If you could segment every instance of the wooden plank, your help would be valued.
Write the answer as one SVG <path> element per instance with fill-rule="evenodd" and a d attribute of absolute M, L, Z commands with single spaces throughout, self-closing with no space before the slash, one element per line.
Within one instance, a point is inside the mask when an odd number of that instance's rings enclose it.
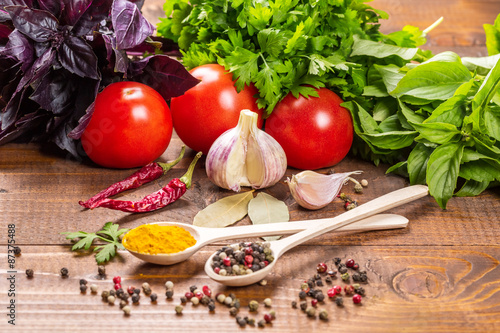
<path fill-rule="evenodd" d="M 320 331 L 332 327 L 340 331 L 355 329 L 360 332 L 419 332 L 423 331 L 442 332 L 460 332 L 471 331 L 490 332 L 500 329 L 499 267 L 500 246 L 466 246 L 458 248 L 443 246 L 302 246 L 287 253 L 277 264 L 272 274 L 268 276 L 266 286 L 254 285 L 243 288 L 227 288 L 208 279 L 203 271 L 203 263 L 216 247 L 208 247 L 186 262 L 168 267 L 145 264 L 126 253 L 106 266 L 107 274 L 106 279 L 99 279 L 93 257 L 69 253 L 67 248 L 57 246 L 45 247 L 23 246 L 23 254 L 16 258 L 16 301 L 17 309 L 16 328 L 25 331 L 65 330 L 86 331 L 114 331 L 126 329 L 145 331 L 192 331 L 215 332 L 236 331 L 238 327 L 233 317 L 229 315 L 228 308 L 218 303 L 213 314 L 204 305 L 185 304 L 182 317 L 175 315 L 174 308 L 191 285 L 209 285 L 214 293 L 234 293 L 241 301 L 240 316 L 249 316 L 258 320 L 269 310 L 261 305 L 264 298 L 271 297 L 277 317 L 270 328 L 275 332 L 289 332 Z M 361 306 L 355 306 L 349 298 L 344 297 L 345 305 L 339 308 L 330 298 L 320 303 L 317 310 L 326 309 L 330 316 L 328 322 L 308 317 L 299 309 L 292 309 L 291 302 L 297 300 L 301 282 L 314 275 L 317 263 L 323 261 L 331 266 L 334 257 L 355 259 L 367 273 L 369 282 L 363 285 L 367 293 Z M 112 277 L 120 274 L 124 288 L 130 285 L 138 287 L 146 281 L 159 296 L 157 304 L 153 304 L 143 294 L 139 305 L 132 305 L 131 317 L 125 317 L 119 309 L 118 302 L 114 305 L 103 303 L 99 294 L 79 293 L 79 280 L 83 278 L 90 284 L 97 284 L 100 291 L 113 288 Z M 175 283 L 174 300 L 166 300 L 164 284 L 168 279 Z M 261 303 L 258 313 L 250 314 L 246 305 L 254 299 Z M 69 269 L 69 278 L 60 278 L 59 271 L 63 266 Z M 25 268 L 34 268 L 35 276 L 29 280 L 24 273 Z M 1 270 L 0 279 L 4 282 L 9 275 Z M 321 289 L 325 295 L 331 284 L 326 283 Z M 332 283 L 344 286 L 344 282 L 337 278 Z M 0 260 L 5 261 L 6 257 L 2 252 Z M 5 328 L 5 318 L 0 327 Z"/>

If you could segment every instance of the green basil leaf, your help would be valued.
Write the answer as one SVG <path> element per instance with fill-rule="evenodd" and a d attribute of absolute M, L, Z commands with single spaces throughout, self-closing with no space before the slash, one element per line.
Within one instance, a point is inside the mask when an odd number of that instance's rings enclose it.
<path fill-rule="evenodd" d="M 451 141 L 454 142 L 458 141 L 460 138 L 461 132 L 455 125 L 444 123 L 432 122 L 434 123 L 425 123 L 419 124 L 415 123 L 411 123 L 414 128 L 420 133 L 416 140 L 424 139 L 437 144 L 443 144 Z"/>
<path fill-rule="evenodd" d="M 426 180 L 426 171 L 429 158 L 432 153 L 434 149 L 422 143 L 418 143 L 413 149 L 409 155 L 408 160 L 408 172 L 411 185 L 420 184 L 425 184 Z"/>
<path fill-rule="evenodd" d="M 386 174 L 391 173 L 397 174 L 402 176 L 404 177 L 408 177 L 407 165 L 407 161 L 402 161 L 390 167 L 386 170 Z"/>
<path fill-rule="evenodd" d="M 368 40 L 360 39 L 354 35 L 354 43 L 352 48 L 351 57 L 358 56 L 371 56 L 377 58 L 386 58 L 392 56 L 397 56 L 404 60 L 410 60 L 414 58 L 418 51 L 418 48 L 409 48 L 396 46 L 388 44 L 381 43 Z"/>
<path fill-rule="evenodd" d="M 500 58 L 500 54 L 496 54 L 496 55 L 484 57 L 462 57 L 462 63 L 472 72 L 476 72 L 480 75 L 487 75 L 488 73 L 495 65 Z"/>
<path fill-rule="evenodd" d="M 493 25 L 488 24 L 484 24 L 483 27 L 485 31 L 486 37 L 486 44 L 489 56 L 490 55 L 494 55 L 500 53 L 500 14 L 499 14 L 496 19 Z"/>
<path fill-rule="evenodd" d="M 467 106 L 469 103 L 464 95 L 456 95 L 440 104 L 424 122 L 425 123 L 444 123 L 451 124 L 457 127 L 461 127 L 462 123 L 467 111 Z"/>
<path fill-rule="evenodd" d="M 429 100 L 445 100 L 453 96 L 456 90 L 464 83 L 470 81 L 472 77 L 468 69 L 462 64 L 458 62 L 443 62 L 439 61 L 420 65 L 412 70 L 408 71 L 406 75 L 400 80 L 397 86 L 390 94 L 396 97 L 407 96 L 415 97 L 420 99 Z"/>
<path fill-rule="evenodd" d="M 394 90 L 398 84 L 405 75 L 406 73 L 400 72 L 400 67 L 393 64 L 384 66 L 379 65 L 375 64 L 373 67 L 378 71 L 386 87 L 386 91 L 390 92 Z"/>
<path fill-rule="evenodd" d="M 384 149 L 398 150 L 412 145 L 416 136 L 417 136 L 417 132 L 413 131 L 391 131 L 393 132 L 373 133 L 364 133 L 363 137 L 369 140 L 371 143 L 379 148 Z"/>
<path fill-rule="evenodd" d="M 470 116 L 473 122 L 473 126 L 483 133 L 487 132 L 484 118 L 484 114 L 487 106 L 491 101 L 493 97 L 500 89 L 500 58 L 496 64 L 488 74 L 481 85 L 472 102 L 472 112 Z"/>
<path fill-rule="evenodd" d="M 486 108 L 484 116 L 485 120 L 485 124 L 488 134 L 495 139 L 500 141 L 500 107 L 489 107 L 487 108 Z"/>
<path fill-rule="evenodd" d="M 455 196 L 460 197 L 467 197 L 476 196 L 480 194 L 486 189 L 487 189 L 490 183 L 491 182 L 479 182 L 472 180 L 467 180 L 459 191 L 455 193 Z"/>
<path fill-rule="evenodd" d="M 413 123 L 418 124 L 422 123 L 425 119 L 424 117 L 416 113 L 400 100 L 398 98 L 399 108 L 398 115 L 401 122 L 404 128 L 413 130 L 416 129 L 412 125 Z"/>
<path fill-rule="evenodd" d="M 384 120 L 390 116 L 396 113 L 397 115 L 397 100 L 391 97 L 387 98 L 382 98 L 378 99 L 373 109 L 373 119 L 376 121 L 380 122 Z M 409 129 L 413 130 L 413 128 L 407 128 L 405 129 Z"/>
<path fill-rule="evenodd" d="M 429 187 L 429 192 L 435 199 L 441 208 L 445 209 L 448 201 L 453 195 L 457 182 L 462 155 L 464 147 L 462 143 L 458 142 L 459 143 L 447 143 L 436 148 L 430 156 L 428 161 L 426 173 L 426 181 Z"/>
<path fill-rule="evenodd" d="M 465 179 L 470 180 L 474 180 L 480 182 L 490 182 L 496 180 L 500 180 L 500 163 L 497 161 L 488 160 L 484 159 L 479 159 L 481 160 L 472 161 L 462 164 L 460 168 L 459 176 Z"/>

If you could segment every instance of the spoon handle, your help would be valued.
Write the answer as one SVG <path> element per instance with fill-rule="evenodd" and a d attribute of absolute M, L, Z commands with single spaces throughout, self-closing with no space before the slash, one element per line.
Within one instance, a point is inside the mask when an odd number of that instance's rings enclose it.
<path fill-rule="evenodd" d="M 200 233 L 200 245 L 202 245 L 220 240 L 235 238 L 258 237 L 280 235 L 287 235 L 302 231 L 324 221 L 322 219 L 288 222 L 281 222 L 269 224 L 250 225 L 225 228 L 204 228 Z M 374 230 L 381 230 L 401 228 L 405 228 L 408 223 L 408 219 L 400 215 L 394 214 L 378 214 L 359 221 L 355 224 L 347 225 L 337 230 L 340 231 L 350 231 L 354 232 Z"/>
<path fill-rule="evenodd" d="M 423 197 L 428 194 L 428 187 L 423 185 L 414 185 L 394 191 L 379 197 L 338 216 L 333 218 L 320 219 L 321 222 L 316 224 L 305 230 L 290 236 L 284 239 L 273 242 L 273 247 L 275 259 L 290 249 L 300 244 L 320 235 L 343 227 L 351 223 L 355 222 L 373 215 Z"/>

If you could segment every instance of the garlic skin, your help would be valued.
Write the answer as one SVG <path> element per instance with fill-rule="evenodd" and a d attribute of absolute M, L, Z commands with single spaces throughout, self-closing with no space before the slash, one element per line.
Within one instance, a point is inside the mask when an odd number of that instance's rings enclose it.
<path fill-rule="evenodd" d="M 357 171 L 327 175 L 307 170 L 291 176 L 293 178 L 287 178 L 286 182 L 288 183 L 290 191 L 297 203 L 304 208 L 311 210 L 316 210 L 324 207 L 334 200 L 347 180 L 348 177 L 353 174 L 358 174 L 362 171 Z"/>
<path fill-rule="evenodd" d="M 255 189 L 265 188 L 274 185 L 284 176 L 287 168 L 287 162 L 285 152 L 278 142 L 268 134 L 257 127 L 258 114 L 249 110 L 241 110 L 237 127 L 228 130 L 215 140 L 208 152 L 205 165 L 208 178 L 217 186 L 239 192 L 242 186 L 249 186 Z"/>

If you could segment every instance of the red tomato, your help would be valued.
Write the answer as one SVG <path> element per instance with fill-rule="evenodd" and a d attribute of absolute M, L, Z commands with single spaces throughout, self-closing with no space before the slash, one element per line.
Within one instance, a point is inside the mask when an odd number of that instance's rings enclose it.
<path fill-rule="evenodd" d="M 325 88 L 318 89 L 319 97 L 304 98 L 303 96 L 296 98 L 290 93 L 280 102 L 276 106 L 266 122 L 265 131 L 275 138 L 283 148 L 287 157 L 288 165 L 295 168 L 311 170 L 333 166 L 341 161 L 349 151 L 353 140 L 353 126 L 351 116 L 348 110 L 339 105 L 343 102 L 341 98 L 333 92 Z"/>
<path fill-rule="evenodd" d="M 172 99 L 170 105 L 174 128 L 180 139 L 189 147 L 196 151 L 201 151 L 206 155 L 212 144 L 221 134 L 237 125 L 241 109 L 248 109 L 259 114 L 258 126 L 262 127 L 262 111 L 258 108 L 254 97 L 258 92 L 254 86 L 246 86 L 239 94 L 234 85 L 231 74 L 225 71 L 224 67 L 217 64 L 207 64 L 194 68 L 190 72 L 194 77 L 201 80 L 199 84 L 190 89 L 181 96 Z"/>
<path fill-rule="evenodd" d="M 158 92 L 146 85 L 135 82 L 118 82 L 110 85 L 97 95 L 95 102 L 95 109 L 90 121 L 81 138 L 82 146 L 89 157 L 96 163 L 104 167 L 119 168 L 131 168 L 145 165 L 157 159 L 166 149 L 170 142 L 173 129 L 171 115 L 167 104 L 163 98 Z"/>

